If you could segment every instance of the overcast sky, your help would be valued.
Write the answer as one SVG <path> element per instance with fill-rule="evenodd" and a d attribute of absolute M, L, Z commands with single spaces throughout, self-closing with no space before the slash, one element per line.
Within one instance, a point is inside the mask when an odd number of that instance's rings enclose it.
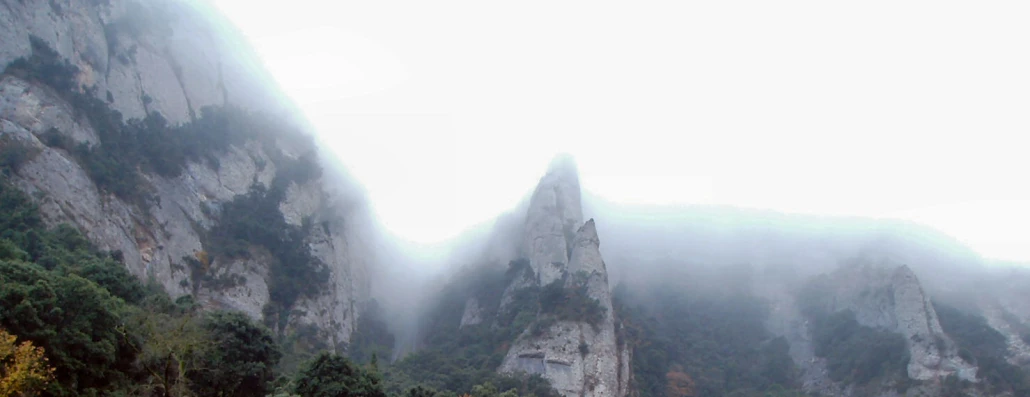
<path fill-rule="evenodd" d="M 866 1 L 543 2 L 421 1 L 295 1 L 212 0 L 245 33 L 275 77 L 368 191 L 379 218 L 395 234 L 425 245 L 444 240 L 513 206 L 536 182 L 555 153 L 570 152 L 578 159 L 584 189 L 613 201 L 639 203 L 712 203 L 806 213 L 898 218 L 919 221 L 951 234 L 992 258 L 1030 261 L 1030 2 Z"/>

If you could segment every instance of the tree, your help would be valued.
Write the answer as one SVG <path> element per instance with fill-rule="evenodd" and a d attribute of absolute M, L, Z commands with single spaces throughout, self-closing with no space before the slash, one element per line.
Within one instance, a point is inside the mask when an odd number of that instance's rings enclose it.
<path fill-rule="evenodd" d="M 295 393 L 303 397 L 387 397 L 378 381 L 378 377 L 356 366 L 344 357 L 334 354 L 323 352 L 306 364 L 298 374 L 295 381 Z"/>
<path fill-rule="evenodd" d="M 32 263 L 0 261 L 0 324 L 14 334 L 46 349 L 50 363 L 57 369 L 55 373 L 57 384 L 47 392 L 56 395 L 100 393 L 126 381 L 135 359 L 136 337 L 118 331 L 122 323 L 125 306 L 123 301 L 114 297 L 96 284 L 75 274 L 62 274 L 47 271 Z"/>
<path fill-rule="evenodd" d="M 54 378 L 53 374 L 54 370 L 49 365 L 43 348 L 34 346 L 30 341 L 24 341 L 16 346 L 16 336 L 9 334 L 6 330 L 0 329 L 0 397 L 17 396 L 31 396 L 44 389 Z"/>
<path fill-rule="evenodd" d="M 435 397 L 437 394 L 437 392 L 431 389 L 425 388 L 422 386 L 417 386 L 408 390 L 407 397 Z"/>
<path fill-rule="evenodd" d="M 210 343 L 201 358 L 202 366 L 191 373 L 195 391 L 198 396 L 264 396 L 271 391 L 270 384 L 275 376 L 274 368 L 282 355 L 270 331 L 266 328 L 255 323 L 243 313 L 222 311 L 208 314 L 202 322 L 202 328 L 209 335 Z"/>
<path fill-rule="evenodd" d="M 177 317 L 164 313 L 139 310 L 132 318 L 128 328 L 139 335 L 144 342 L 139 352 L 139 364 L 149 376 L 140 386 L 145 394 L 166 397 L 185 395 L 190 393 L 188 374 L 200 366 L 200 353 L 206 349 L 208 343 L 193 317 L 187 316 Z M 125 330 L 126 336 L 131 331 Z"/>
<path fill-rule="evenodd" d="M 677 397 L 694 396 L 694 380 L 678 365 L 673 365 L 667 373 L 666 378 L 667 383 L 666 388 L 666 395 L 670 397 Z"/>

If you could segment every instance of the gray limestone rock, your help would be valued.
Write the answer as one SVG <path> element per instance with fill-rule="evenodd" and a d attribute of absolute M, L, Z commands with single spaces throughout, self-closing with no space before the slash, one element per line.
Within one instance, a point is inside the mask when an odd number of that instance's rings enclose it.
<path fill-rule="evenodd" d="M 585 283 L 589 296 L 597 300 L 606 311 L 600 324 L 590 324 L 585 322 L 559 321 L 543 331 L 541 335 L 535 335 L 527 329 L 509 350 L 499 371 L 511 373 L 522 372 L 539 374 L 550 381 L 555 388 L 565 396 L 623 396 L 629 392 L 630 362 L 630 352 L 626 346 L 620 344 L 616 334 L 618 323 L 613 311 L 606 267 L 599 251 L 599 239 L 592 219 L 579 228 L 571 242 L 572 248 L 571 260 L 568 265 L 569 273 L 564 276 L 569 287 Z"/>
<path fill-rule="evenodd" d="M 922 380 L 945 377 L 953 374 L 964 380 L 976 382 L 976 367 L 960 358 L 954 343 L 942 330 L 935 311 L 917 278 L 908 266 L 897 266 L 888 264 L 854 263 L 845 266 L 831 276 L 835 300 L 829 304 L 832 310 L 852 310 L 860 324 L 900 333 L 906 338 L 911 358 L 908 367 L 908 376 L 913 379 Z"/>
<path fill-rule="evenodd" d="M 529 259 L 531 267 L 538 278 L 539 285 L 546 285 L 561 278 L 565 271 L 569 260 L 571 240 L 575 231 L 582 223 L 582 212 L 580 200 L 580 190 L 577 173 L 571 159 L 561 158 L 554 162 L 533 193 L 527 213 L 523 239 L 523 256 Z"/>

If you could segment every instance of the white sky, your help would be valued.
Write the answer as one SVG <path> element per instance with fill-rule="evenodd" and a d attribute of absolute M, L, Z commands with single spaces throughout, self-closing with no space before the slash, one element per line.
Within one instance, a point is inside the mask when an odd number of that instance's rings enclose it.
<path fill-rule="evenodd" d="M 367 190 L 380 220 L 394 233 L 422 245 L 442 241 L 513 206 L 536 182 L 555 153 L 570 152 L 578 159 L 584 189 L 614 201 L 640 203 L 716 203 L 793 212 L 902 218 L 928 224 L 964 240 L 987 257 L 1030 261 L 1030 22 L 1030 3 L 1023 1 L 775 1 L 617 2 L 555 1 L 295 1 L 212 0 L 246 34 L 275 77 Z"/>

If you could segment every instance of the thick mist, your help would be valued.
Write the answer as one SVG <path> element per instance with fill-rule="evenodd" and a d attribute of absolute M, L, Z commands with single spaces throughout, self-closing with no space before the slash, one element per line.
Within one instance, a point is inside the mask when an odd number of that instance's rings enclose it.
<path fill-rule="evenodd" d="M 658 286 L 673 287 L 697 296 L 723 298 L 733 295 L 764 297 L 771 293 L 794 293 L 815 277 L 846 267 L 867 265 L 908 266 L 916 273 L 932 298 L 972 310 L 990 290 L 1018 291 L 1030 285 L 1010 276 L 1029 274 L 1018 264 L 989 261 L 952 237 L 928 227 L 908 222 L 868 218 L 801 215 L 723 206 L 689 205 L 675 206 L 619 204 L 584 191 L 583 197 L 584 219 L 594 218 L 612 289 L 645 292 Z M 385 269 L 378 273 L 372 293 L 388 312 L 389 325 L 398 339 L 395 359 L 418 348 L 420 323 L 449 283 L 484 267 L 503 269 L 510 261 L 520 257 L 521 236 L 529 195 L 518 206 L 429 251 L 394 242 L 381 259 Z"/>

